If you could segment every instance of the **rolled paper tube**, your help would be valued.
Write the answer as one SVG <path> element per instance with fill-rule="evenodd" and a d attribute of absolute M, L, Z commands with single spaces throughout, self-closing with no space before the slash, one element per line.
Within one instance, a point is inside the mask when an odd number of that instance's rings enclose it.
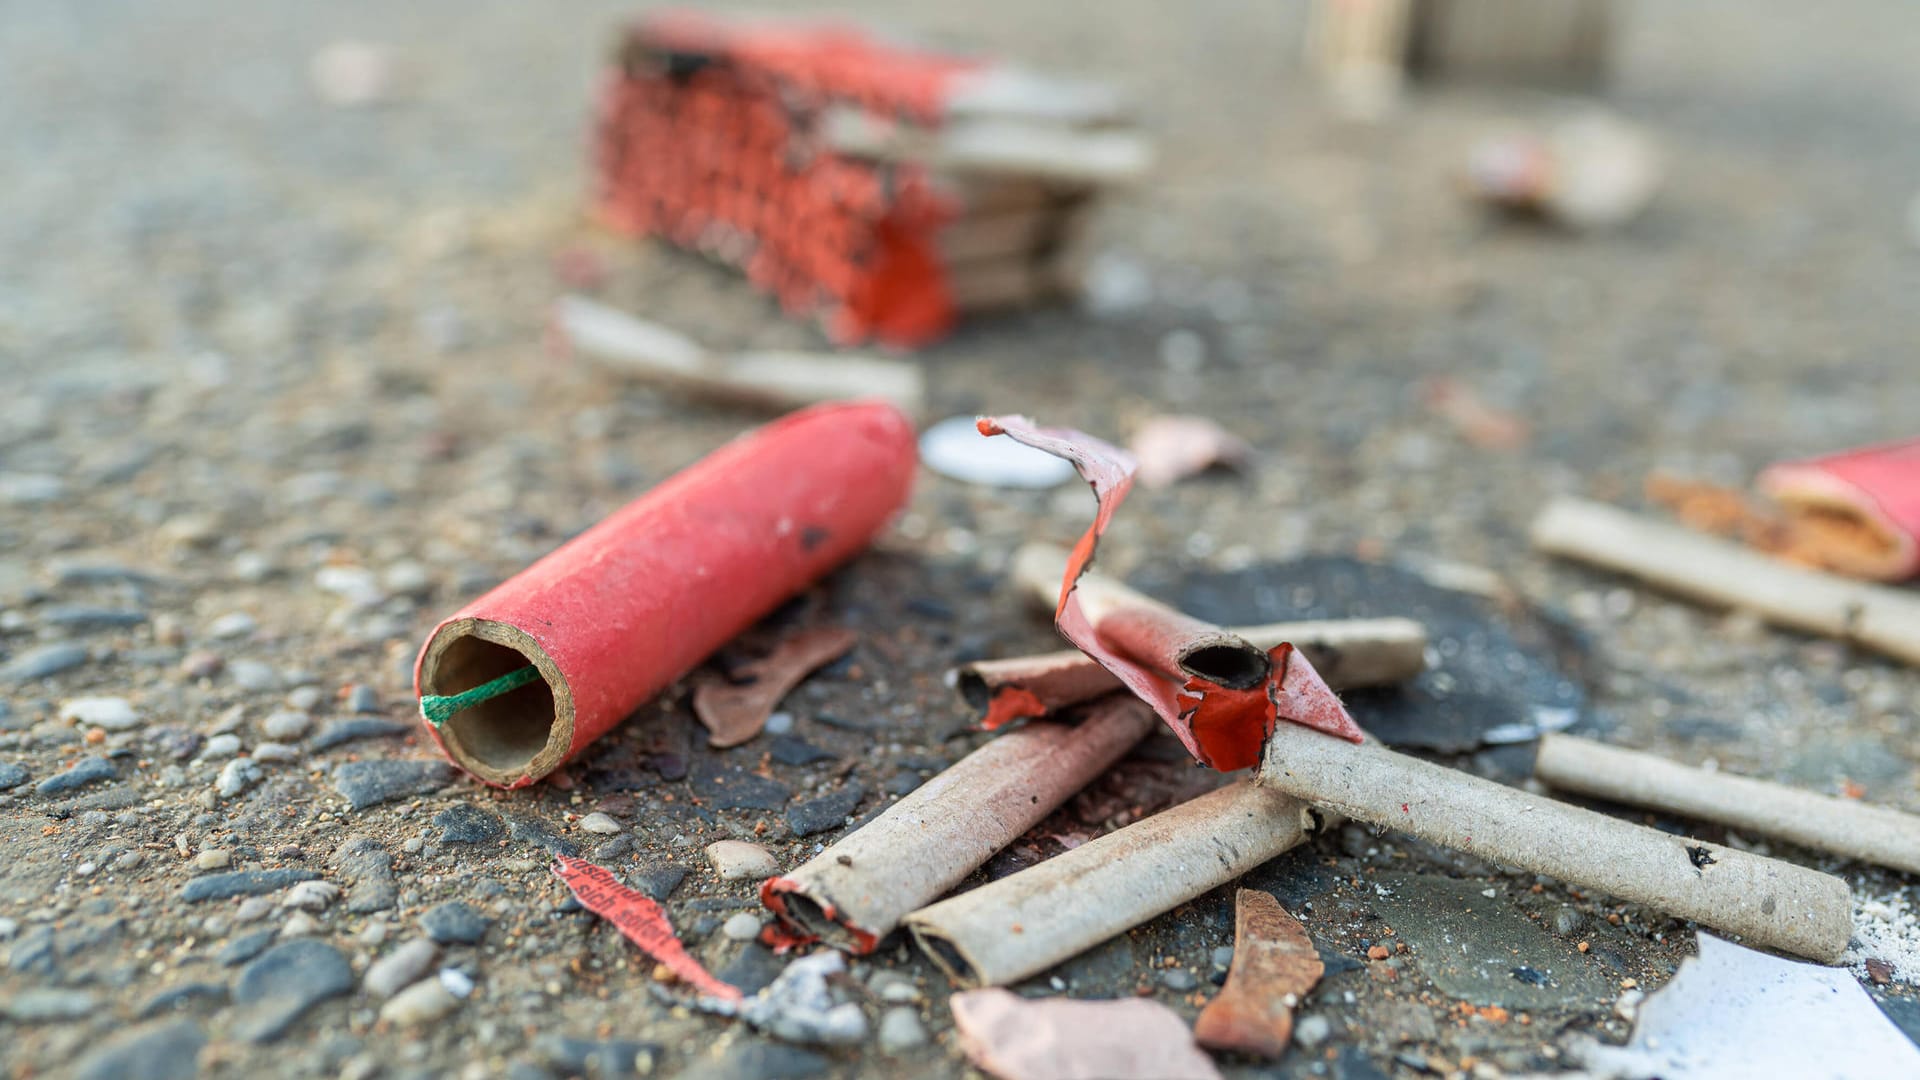
<path fill-rule="evenodd" d="M 763 883 L 762 902 L 786 922 L 847 952 L 870 953 L 907 913 L 947 892 L 993 855 L 1036 824 L 1118 760 L 1159 723 L 1150 708 L 1135 698 L 1117 694 L 1094 704 L 1078 725 L 1039 720 L 986 743 L 790 874 Z"/>
<path fill-rule="evenodd" d="M 1411 679 L 1424 669 L 1427 637 L 1423 626 L 1412 619 L 1394 618 L 1289 622 L 1227 628 L 1229 632 L 1265 650 L 1289 641 L 1302 651 L 1331 687 L 1338 690 L 1397 684 Z M 1120 680 L 1082 652 L 1068 651 L 976 662 L 953 670 L 952 681 L 970 705 L 989 713 L 1003 700 L 1011 701 L 1020 694 L 1021 715 L 1050 712 L 1120 688 Z"/>
<path fill-rule="evenodd" d="M 1752 611 L 1768 623 L 1845 640 L 1920 665 L 1920 597 L 1906 591 L 1861 583 L 1834 575 L 1787 565 L 1740 545 L 1661 522 L 1651 521 L 1609 505 L 1563 497 L 1550 503 L 1532 523 L 1532 543 L 1541 550 L 1635 577 L 1661 588 L 1709 604 Z"/>
<path fill-rule="evenodd" d="M 1564 735 L 1547 735 L 1540 741 L 1534 777 L 1550 787 L 1637 807 L 1646 807 L 1778 838 L 1808 847 L 1920 875 L 1920 816 L 1753 779 L 1686 766 L 1649 754 Z"/>
<path fill-rule="evenodd" d="M 1302 842 L 1309 833 L 1330 824 L 1294 798 L 1242 781 L 1201 796 L 1006 877 L 911 913 L 904 919 L 917 944 L 957 983 L 968 987 L 1004 985 L 1034 975 L 1234 879 Z"/>
<path fill-rule="evenodd" d="M 726 445 L 605 519 L 441 623 L 428 637 L 416 662 L 415 687 L 423 703 L 431 736 L 453 762 L 487 784 L 519 788 L 552 772 L 716 649 L 797 592 L 866 547 L 906 500 L 916 463 L 914 434 L 908 420 L 890 403 L 857 402 L 817 406 L 785 417 Z M 496 681 L 505 691 L 479 701 L 459 696 Z M 539 677 L 515 688 L 504 678 L 530 665 Z"/>
<path fill-rule="evenodd" d="M 1414 835 L 1452 849 L 1557 878 L 1569 885 L 1604 893 L 1744 938 L 1750 944 L 1834 964 L 1845 954 L 1852 927 L 1851 893 L 1842 879 L 1778 860 L 1663 833 L 1387 750 L 1374 743 L 1352 744 L 1294 725 L 1281 724 L 1270 739 L 1257 783 L 1360 821 Z"/>

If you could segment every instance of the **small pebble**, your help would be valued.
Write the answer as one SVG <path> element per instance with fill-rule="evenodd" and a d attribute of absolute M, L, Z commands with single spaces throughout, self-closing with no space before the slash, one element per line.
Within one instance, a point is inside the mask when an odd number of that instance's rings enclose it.
<path fill-rule="evenodd" d="M 192 679 L 208 678 L 220 672 L 224 666 L 224 659 L 220 654 L 207 650 L 197 650 L 187 654 L 181 661 L 179 667 L 181 673 Z"/>
<path fill-rule="evenodd" d="M 113 731 L 128 730 L 139 725 L 142 719 L 126 699 L 117 697 L 85 697 L 72 699 L 62 703 L 58 714 L 60 719 Z"/>
<path fill-rule="evenodd" d="M 722 927 L 723 935 L 733 941 L 750 941 L 757 938 L 762 928 L 762 922 L 757 916 L 746 912 L 740 912 L 728 918 Z"/>
<path fill-rule="evenodd" d="M 323 910 L 339 897 L 341 890 L 337 885 L 321 880 L 311 880 L 298 883 L 291 887 L 281 901 L 281 907 L 291 907 L 316 912 Z"/>
<path fill-rule="evenodd" d="M 235 911 L 233 917 L 235 921 L 243 923 L 256 921 L 268 914 L 273 908 L 272 902 L 264 897 L 255 896 L 245 899 Z"/>
<path fill-rule="evenodd" d="M 1556 909 L 1552 917 L 1552 923 L 1555 933 L 1565 937 L 1570 937 L 1578 933 L 1585 924 L 1585 918 L 1582 912 L 1572 906 L 1562 905 Z"/>
<path fill-rule="evenodd" d="M 778 863 L 770 852 L 760 845 L 738 840 L 721 840 L 708 845 L 705 851 L 715 869 L 723 880 L 761 879 L 773 876 L 778 871 Z"/>
<path fill-rule="evenodd" d="M 282 742 L 294 742 L 303 737 L 311 726 L 311 718 L 306 712 L 292 710 L 281 710 L 272 713 L 259 722 L 260 732 L 272 740 Z"/>
<path fill-rule="evenodd" d="M 210 871 L 228 868 L 231 863 L 231 851 L 224 849 L 215 848 L 200 851 L 194 858 L 194 865 L 197 869 Z"/>
<path fill-rule="evenodd" d="M 378 693 L 373 687 L 365 684 L 357 684 L 350 689 L 347 698 L 347 707 L 350 712 L 361 714 L 373 714 L 381 711 L 381 705 Z"/>
<path fill-rule="evenodd" d="M 1332 1024 L 1325 1016 L 1311 1015 L 1301 1019 L 1296 1025 L 1293 1035 L 1294 1041 L 1305 1049 L 1311 1049 L 1325 1042 L 1332 1034 Z"/>
<path fill-rule="evenodd" d="M 1219 946 L 1212 951 L 1211 960 L 1214 967 L 1223 970 L 1230 968 L 1234 955 L 1234 949 L 1230 946 Z"/>
<path fill-rule="evenodd" d="M 303 756 L 299 748 L 288 744 L 276 742 L 266 742 L 258 745 L 253 749 L 251 756 L 253 760 L 262 763 L 288 763 L 300 760 Z"/>
<path fill-rule="evenodd" d="M 881 1051 L 891 1055 L 901 1054 L 925 1045 L 928 1040 L 927 1032 L 919 1017 L 916 1009 L 909 1007 L 896 1007 L 887 1010 L 881 1021 L 878 1031 L 878 1040 Z"/>
<path fill-rule="evenodd" d="M 253 616 L 244 612 L 231 612 L 218 617 L 209 624 L 207 632 L 208 636 L 217 640 L 226 640 L 244 637 L 254 632 L 258 625 Z"/>
<path fill-rule="evenodd" d="M 233 683 L 242 689 L 256 691 L 271 689 L 279 682 L 278 675 L 271 666 L 259 661 L 243 659 L 230 660 L 225 666 L 226 673 Z"/>
<path fill-rule="evenodd" d="M 224 798 L 232 798 L 240 794 L 262 778 L 262 772 L 258 764 L 250 758 L 237 758 L 228 762 L 220 772 L 216 785 L 217 793 Z"/>
<path fill-rule="evenodd" d="M 589 832 L 602 835 L 613 835 L 622 831 L 620 824 L 607 814 L 600 812 L 595 812 L 589 814 L 580 821 L 580 827 Z"/>
<path fill-rule="evenodd" d="M 432 940 L 441 944 L 475 944 L 483 939 L 491 921 L 475 909 L 461 901 L 448 901 L 432 908 L 422 914 L 418 922 Z"/>
<path fill-rule="evenodd" d="M 379 1013 L 381 1019 L 401 1027 L 412 1027 L 442 1018 L 459 1007 L 460 1001 L 436 978 L 428 978 L 415 983 L 395 995 L 382 1006 Z"/>
<path fill-rule="evenodd" d="M 1196 978 L 1190 973 L 1183 969 L 1175 968 L 1163 972 L 1160 976 L 1160 982 L 1170 990 L 1180 993 L 1188 992 L 1196 988 L 1198 984 Z"/>
<path fill-rule="evenodd" d="M 102 757 L 88 757 L 82 759 L 69 769 L 39 782 L 34 789 L 41 795 L 60 794 L 98 781 L 115 779 L 117 775 L 111 763 Z"/>
<path fill-rule="evenodd" d="M 417 938 L 408 941 L 374 962 L 367 970 L 363 981 L 366 991 L 379 998 L 388 998 L 422 978 L 433 966 L 439 955 L 439 948 L 429 939 Z"/>
<path fill-rule="evenodd" d="M 455 997 L 463 1000 L 471 995 L 474 989 L 473 980 L 458 968 L 442 968 L 438 974 L 439 982 Z"/>
<path fill-rule="evenodd" d="M 316 708 L 324 698 L 324 693 L 320 687 L 315 685 L 302 685 L 289 692 L 285 700 L 289 708 L 302 712 L 310 712 Z"/>
<path fill-rule="evenodd" d="M 305 911 L 298 911 L 282 925 L 280 936 L 284 938 L 309 937 L 320 933 L 323 929 L 321 923 Z"/>
<path fill-rule="evenodd" d="M 203 760 L 207 760 L 231 757 L 239 752 L 242 746 L 242 741 L 238 736 L 231 733 L 224 733 L 210 737 L 203 746 L 200 755 Z"/>
<path fill-rule="evenodd" d="M 782 735 L 791 733 L 795 723 L 793 715 L 788 712 L 774 712 L 769 716 L 764 725 L 765 732 L 771 735 Z"/>

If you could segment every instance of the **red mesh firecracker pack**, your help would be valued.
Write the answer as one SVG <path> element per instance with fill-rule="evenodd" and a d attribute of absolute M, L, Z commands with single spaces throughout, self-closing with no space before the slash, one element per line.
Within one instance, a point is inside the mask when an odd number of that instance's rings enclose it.
<path fill-rule="evenodd" d="M 908 348 L 943 336 L 960 311 L 1045 297 L 1072 284 L 1065 252 L 1092 191 L 1144 168 L 1144 142 L 1121 125 L 1122 112 L 1105 89 L 1028 75 L 998 66 L 884 42 L 851 27 L 784 23 L 729 23 L 682 10 L 650 16 L 629 30 L 602 94 L 595 152 L 598 214 L 614 229 L 659 238 L 737 267 L 795 317 L 816 319 L 830 338 L 845 345 L 871 340 Z"/>

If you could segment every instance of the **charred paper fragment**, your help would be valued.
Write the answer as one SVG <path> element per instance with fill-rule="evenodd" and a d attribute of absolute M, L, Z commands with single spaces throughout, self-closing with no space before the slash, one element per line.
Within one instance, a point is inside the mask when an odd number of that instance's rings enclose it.
<path fill-rule="evenodd" d="M 1685 766 L 1657 756 L 1562 734 L 1543 737 L 1535 763 L 1535 778 L 1550 787 L 1633 806 L 1652 808 L 1779 839 L 1920 875 L 1920 817 L 1889 808 L 1823 795 L 1760 780 Z"/>
<path fill-rule="evenodd" d="M 621 884 L 611 871 L 580 859 L 559 855 L 553 873 L 568 885 L 581 904 L 614 924 L 624 936 L 699 994 L 725 1002 L 738 1002 L 742 997 L 740 990 L 712 976 L 685 949 L 672 928 L 664 909 L 656 902 Z"/>
<path fill-rule="evenodd" d="M 1202 1011 L 1195 1024 L 1195 1039 L 1204 1047 L 1272 1058 L 1284 1055 L 1293 1029 L 1293 1010 L 1324 973 L 1324 964 L 1303 926 L 1268 893 L 1244 888 L 1237 890 L 1234 956 L 1224 989 Z"/>
<path fill-rule="evenodd" d="M 971 1064 L 1001 1080 L 1217 1080 L 1219 1072 L 1207 1055 L 1196 1047 L 1184 1021 L 1168 1007 L 1147 999 L 1088 1001 L 1054 998 L 1027 1000 L 1002 989 L 979 989 L 953 995 L 950 1002 L 961 1046 Z"/>
<path fill-rule="evenodd" d="M 905 920 L 917 943 L 958 985 L 1001 986 L 1034 975 L 1236 878 L 1302 842 L 1310 832 L 1338 822 L 1332 815 L 1319 815 L 1297 800 L 1244 781 L 1207 793 L 1011 875 L 913 912 Z"/>
<path fill-rule="evenodd" d="M 798 632 L 777 644 L 769 654 L 734 668 L 726 678 L 715 676 L 697 684 L 692 695 L 692 707 L 699 720 L 709 731 L 709 745 L 718 748 L 737 746 L 757 735 L 781 700 L 811 672 L 846 653 L 857 642 L 857 634 L 845 628 L 819 627 Z"/>
<path fill-rule="evenodd" d="M 581 296 L 563 296 L 553 305 L 551 327 L 557 344 L 597 360 L 611 369 L 670 389 L 692 398 L 752 410 L 783 412 L 819 403 L 854 398 L 877 398 L 889 401 L 911 416 L 922 411 L 925 385 L 920 368 L 911 362 L 845 354 L 752 351 L 729 354 L 715 353 L 675 330 Z"/>
<path fill-rule="evenodd" d="M 1778 860 L 1680 838 L 1390 751 L 1374 743 L 1356 746 L 1295 725 L 1279 725 L 1269 740 L 1257 783 L 1377 827 L 1394 829 L 1455 849 L 1634 902 L 1744 938 L 1754 944 L 1831 964 L 1844 956 L 1851 931 L 1851 892 L 1842 879 Z"/>
<path fill-rule="evenodd" d="M 790 932 L 857 954 L 872 952 L 905 914 L 940 896 L 1106 770 L 1154 728 L 1154 714 L 1142 703 L 1121 694 L 1094 703 L 1077 724 L 1054 721 L 1036 722 L 994 739 L 902 798 L 882 814 L 792 872 L 763 882 L 760 898 Z"/>
<path fill-rule="evenodd" d="M 1287 642 L 1267 652 L 1230 633 L 1128 592 L 1116 592 L 1086 578 L 1100 537 L 1131 486 L 1135 464 L 1127 453 L 1077 431 L 1036 427 L 1028 418 L 1011 416 L 979 420 L 982 434 L 1002 435 L 1069 460 L 1096 493 L 1097 516 L 1070 555 L 1054 619 L 1063 635 L 1109 670 L 1136 695 L 1149 702 L 1199 762 L 1226 771 L 1257 763 L 1261 742 L 1280 719 L 1358 740 L 1361 733 L 1309 661 Z"/>
<path fill-rule="evenodd" d="M 1552 501 L 1536 518 L 1531 527 L 1532 542 L 1538 549 L 1641 579 L 1653 585 L 1708 604 L 1747 610 L 1776 625 L 1844 640 L 1920 665 L 1920 598 L 1906 591 L 1862 583 L 1817 571 L 1787 565 L 1747 547 L 1662 522 L 1653 521 L 1602 503 L 1564 497 Z"/>

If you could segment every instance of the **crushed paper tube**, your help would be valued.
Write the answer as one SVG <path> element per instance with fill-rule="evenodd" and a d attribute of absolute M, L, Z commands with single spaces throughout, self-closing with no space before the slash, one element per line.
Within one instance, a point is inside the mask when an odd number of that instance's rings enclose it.
<path fill-rule="evenodd" d="M 1562 734 L 1542 737 L 1533 770 L 1536 779 L 1550 787 L 1633 806 L 1651 808 L 1767 836 L 1920 875 L 1920 816 L 1744 777 L 1686 766 L 1652 755 Z"/>
<path fill-rule="evenodd" d="M 1308 834 L 1338 821 L 1313 811 L 1295 798 L 1241 781 L 1203 795 L 1095 839 L 1031 867 L 911 913 L 904 921 L 920 948 L 960 986 L 1007 985 L 1039 973 L 1240 876 L 1302 842 Z"/>
<path fill-rule="evenodd" d="M 1078 724 L 1042 720 L 994 739 L 909 793 L 877 817 L 790 873 L 764 881 L 760 898 L 786 927 L 852 953 L 871 953 L 906 913 L 942 895 L 1102 773 L 1154 728 L 1156 718 L 1144 704 L 1122 694 L 1094 703 Z"/>
<path fill-rule="evenodd" d="M 962 1050 L 973 1065 L 1000 1080 L 1219 1080 L 1220 1073 L 1210 1058 L 1196 1047 L 1184 1021 L 1171 1008 L 1149 999 L 1079 1000 L 1064 998 L 1027 999 L 1001 989 L 977 989 L 952 995 L 950 1005 Z"/>
<path fill-rule="evenodd" d="M 1779 463 L 1766 468 L 1758 478 L 1758 488 L 1799 519 L 1826 522 L 1820 553 L 1824 564 L 1850 575 L 1889 581 L 1903 580 L 1920 573 L 1920 438 L 1866 447 L 1806 460 Z"/>
<path fill-rule="evenodd" d="M 1827 963 L 1839 962 L 1846 950 L 1852 927 L 1851 891 L 1842 879 L 1779 860 L 1663 833 L 1392 751 L 1371 742 L 1356 746 L 1295 725 L 1279 725 L 1269 740 L 1257 783 L 1366 823 L 1407 833 L 1449 848 L 1552 877 L 1742 937 L 1753 944 Z"/>
<path fill-rule="evenodd" d="M 781 412 L 823 402 L 864 397 L 888 400 L 910 415 L 919 415 L 924 405 L 924 377 L 915 363 L 853 355 L 777 352 L 714 353 L 677 331 L 581 296 L 563 296 L 553 304 L 551 325 L 556 343 L 595 359 L 615 370 L 672 388 L 694 398 L 750 409 Z"/>
<path fill-rule="evenodd" d="M 1195 1040 L 1209 1049 L 1234 1051 L 1273 1059 L 1285 1054 L 1293 1027 L 1293 1009 L 1324 974 L 1324 964 L 1304 927 L 1269 893 L 1243 888 L 1236 891 L 1236 923 L 1232 961 L 1225 986 L 1203 1010 L 1195 1022 Z"/>
<path fill-rule="evenodd" d="M 540 678 L 457 711 L 438 724 L 423 713 L 423 723 L 442 752 L 471 775 L 494 786 L 523 787 L 549 774 L 729 640 L 829 571 L 862 551 L 907 500 L 917 462 L 910 420 L 889 403 L 869 401 L 820 405 L 786 416 L 732 441 L 580 534 L 434 627 L 415 662 L 415 690 L 420 699 L 456 698 L 531 664 Z"/>
<path fill-rule="evenodd" d="M 633 944 L 674 973 L 676 977 L 703 995 L 729 1002 L 739 1002 L 743 996 L 740 990 L 713 977 L 688 953 L 673 930 L 665 912 L 657 902 L 621 884 L 611 871 L 580 859 L 559 855 L 552 873 L 566 883 L 583 906 L 613 923 Z"/>
<path fill-rule="evenodd" d="M 814 670 L 843 655 L 857 643 L 857 635 L 847 628 L 815 627 L 795 634 L 780 642 L 770 653 L 738 667 L 726 678 L 715 676 L 697 684 L 692 695 L 692 706 L 697 718 L 709 730 L 709 745 L 720 749 L 740 745 L 759 733 L 780 701 Z"/>
<path fill-rule="evenodd" d="M 1418 621 L 1398 617 L 1371 619 L 1288 622 L 1229 628 L 1225 631 L 1265 650 L 1290 642 L 1308 659 L 1330 688 L 1341 690 L 1395 684 L 1410 680 L 1424 670 L 1427 635 Z M 987 713 L 984 725 L 990 729 L 1017 718 L 1039 715 L 1120 687 L 1119 679 L 1082 652 L 1061 652 L 977 662 L 955 669 L 949 680 L 971 704 Z M 1068 552 L 1051 544 L 1029 543 L 1017 548 L 1010 571 L 1011 580 L 1035 601 L 1051 609 L 1057 603 L 1059 582 L 1069 562 Z M 1080 579 L 1080 589 L 1106 598 L 1108 604 L 1141 607 L 1157 603 L 1126 586 L 1089 569 Z"/>
<path fill-rule="evenodd" d="M 979 428 L 984 435 L 1003 435 L 1071 461 L 1096 494 L 1096 518 L 1074 548 L 1063 579 L 1055 619 L 1060 632 L 1150 704 L 1199 762 L 1225 772 L 1257 763 L 1262 739 L 1282 719 L 1358 741 L 1362 734 L 1308 660 L 1286 642 L 1268 652 L 1215 627 L 1156 603 L 1081 586 L 1100 538 L 1130 488 L 1135 464 L 1131 456 L 1093 437 L 1066 429 L 1040 428 L 1024 417 L 981 418 Z"/>
<path fill-rule="evenodd" d="M 1848 641 L 1920 665 L 1920 595 L 1788 565 L 1741 545 L 1642 517 L 1605 504 L 1562 496 L 1548 504 L 1531 525 L 1532 544 L 1543 551 L 1635 577 L 1671 592 L 1710 604 L 1751 611 L 1771 624 Z"/>

